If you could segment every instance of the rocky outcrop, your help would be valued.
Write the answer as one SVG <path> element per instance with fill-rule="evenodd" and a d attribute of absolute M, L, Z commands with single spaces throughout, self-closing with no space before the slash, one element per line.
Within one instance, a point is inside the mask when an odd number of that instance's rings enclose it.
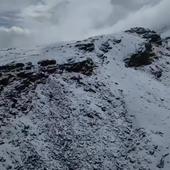
<path fill-rule="evenodd" d="M 52 65 L 56 65 L 56 60 L 44 60 L 40 61 L 37 63 L 41 66 L 47 66 Z"/>
<path fill-rule="evenodd" d="M 145 43 L 144 51 L 142 48 L 142 50 L 137 52 L 138 53 L 132 54 L 133 55 L 129 58 L 127 58 L 124 60 L 126 67 L 137 67 L 151 64 L 153 60 L 155 55 L 152 50 L 152 44 L 150 43 Z"/>
<path fill-rule="evenodd" d="M 64 64 L 59 66 L 60 71 L 61 70 L 64 70 L 70 72 L 74 72 L 81 73 L 88 76 L 92 75 L 93 71 L 94 71 L 95 65 L 92 59 L 90 58 L 87 59 L 81 62 L 73 63 Z"/>
<path fill-rule="evenodd" d="M 22 63 L 13 63 L 1 66 L 0 69 L 0 75 L 1 73 L 0 80 L 0 84 L 1 90 L 5 87 L 9 85 L 18 81 L 20 81 L 20 84 L 15 87 L 15 90 L 23 91 L 31 85 L 36 85 L 34 84 L 42 83 L 47 79 L 50 74 L 56 73 L 61 74 L 63 71 L 68 72 L 75 72 L 83 74 L 88 76 L 92 75 L 94 71 L 95 65 L 92 59 L 88 58 L 86 60 L 74 63 L 69 63 L 58 65 L 56 64 L 56 60 L 43 60 L 38 62 L 38 66 L 33 66 L 32 63 L 28 63 L 24 64 Z"/>
<path fill-rule="evenodd" d="M 147 42 L 153 43 L 158 45 L 162 45 L 162 40 L 160 35 L 154 31 L 149 29 L 146 29 L 142 27 L 136 27 L 135 28 L 131 28 L 131 29 L 124 32 L 131 33 L 135 33 L 139 35 L 143 38 L 147 40 L 149 41 Z"/>
<path fill-rule="evenodd" d="M 4 71 L 2 72 L 8 72 L 14 70 L 12 71 L 18 70 L 22 70 L 24 66 L 24 64 L 22 63 L 11 63 L 6 65 L 0 66 L 0 72 Z"/>

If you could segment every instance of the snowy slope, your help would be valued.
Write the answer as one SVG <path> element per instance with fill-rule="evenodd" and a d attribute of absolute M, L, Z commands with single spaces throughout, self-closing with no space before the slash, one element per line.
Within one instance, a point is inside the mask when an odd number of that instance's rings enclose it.
<path fill-rule="evenodd" d="M 14 74 L 9 83 L 2 88 L 0 100 L 0 169 L 34 170 L 55 170 L 60 169 L 67 170 L 117 170 L 121 169 L 125 170 L 148 169 L 155 170 L 159 169 L 170 170 L 170 164 L 170 69 L 170 49 L 165 41 L 160 45 L 152 43 L 153 50 L 155 54 L 155 59 L 151 64 L 138 67 L 125 67 L 125 60 L 142 49 L 144 49 L 144 44 L 149 41 L 140 35 L 128 32 L 123 32 L 114 35 L 106 35 L 90 38 L 84 41 L 52 44 L 47 47 L 37 47 L 34 49 L 2 49 L 0 52 L 0 61 L 1 65 L 5 65 L 13 61 L 17 63 L 25 63 L 32 62 L 33 66 L 30 70 L 37 74 L 41 72 L 41 68 L 37 62 L 47 59 L 54 59 L 57 63 L 54 72 L 48 72 L 48 76 L 44 76 L 43 80 L 40 78 L 30 83 L 26 89 L 22 90 L 20 84 L 22 84 L 22 78 L 15 77 L 23 70 L 3 72 L 1 77 Z M 81 62 L 90 58 L 94 63 L 92 74 L 86 74 L 85 70 L 65 69 L 68 65 Z M 159 77 L 157 73 L 162 73 Z"/>

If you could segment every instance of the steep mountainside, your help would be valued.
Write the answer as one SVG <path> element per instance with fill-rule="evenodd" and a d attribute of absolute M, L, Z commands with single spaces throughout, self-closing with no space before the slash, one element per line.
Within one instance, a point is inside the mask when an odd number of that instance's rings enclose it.
<path fill-rule="evenodd" d="M 83 41 L 53 44 L 46 47 L 38 47 L 29 50 L 23 49 L 4 49 L 0 50 L 0 153 L 0 170 L 6 170 L 108 170 L 156 170 L 160 169 L 169 170 L 170 166 L 170 77 L 170 48 L 168 43 L 168 39 L 162 39 L 156 32 L 142 28 L 135 28 L 118 34 L 93 37 Z"/>

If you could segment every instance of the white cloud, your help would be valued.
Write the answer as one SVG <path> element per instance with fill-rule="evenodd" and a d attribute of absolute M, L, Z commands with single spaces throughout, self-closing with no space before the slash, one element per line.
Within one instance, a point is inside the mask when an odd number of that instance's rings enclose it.
<path fill-rule="evenodd" d="M 14 26 L 10 28 L 0 27 L 0 31 L 3 32 L 10 33 L 14 33 L 22 35 L 23 33 L 23 35 L 28 34 L 29 34 L 29 30 L 25 29 L 24 29 L 20 27 L 18 27 Z"/>
<path fill-rule="evenodd" d="M 29 38 L 29 34 L 30 34 L 29 30 L 21 28 L 22 27 L 15 27 L 15 26 L 10 28 L 0 27 L 0 47 L 3 48 L 14 46 L 18 47 L 20 46 L 24 46 L 28 45 L 27 41 L 23 40 Z"/>
<path fill-rule="evenodd" d="M 117 31 L 126 29 L 133 26 L 142 26 L 147 27 L 158 30 L 166 28 L 170 28 L 170 21 L 168 17 L 170 14 L 168 7 L 170 6 L 170 1 L 168 0 L 122 0 L 28 0 L 0 0 L 0 11 L 0 25 L 1 23 L 1 16 L 6 15 L 8 11 L 17 11 L 13 17 L 18 18 L 19 22 L 12 23 L 10 28 L 4 29 L 0 29 L 0 47 L 8 45 L 15 46 L 22 45 L 20 44 L 26 45 L 20 42 L 27 40 L 26 46 L 27 45 L 45 43 L 49 43 L 58 41 L 78 39 L 82 39 L 86 37 L 103 33 L 109 33 Z M 4 39 L 6 35 L 10 43 L 3 44 Z"/>
<path fill-rule="evenodd" d="M 117 31 L 121 29 L 122 30 L 132 27 L 137 26 L 142 26 L 157 30 L 157 31 L 161 31 L 165 29 L 165 28 L 169 29 L 170 27 L 170 22 L 169 18 L 170 14 L 169 5 L 170 7 L 170 1 L 168 0 L 163 0 L 161 1 L 153 6 L 154 5 L 148 5 L 144 6 L 140 9 L 134 12 L 129 14 L 127 17 L 120 20 L 114 25 L 110 28 L 109 29 L 110 31 L 108 32 L 111 32 L 111 30 Z"/>

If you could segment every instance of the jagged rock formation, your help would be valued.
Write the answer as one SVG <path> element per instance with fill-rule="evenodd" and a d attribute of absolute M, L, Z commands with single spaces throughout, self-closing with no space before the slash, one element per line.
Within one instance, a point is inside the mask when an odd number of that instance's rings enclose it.
<path fill-rule="evenodd" d="M 137 27 L 133 28 L 129 30 L 125 31 L 129 33 L 135 33 L 139 35 L 143 38 L 147 39 L 150 43 L 153 43 L 158 45 L 162 45 L 162 41 L 161 36 L 154 31 L 149 29 L 147 29 L 140 27 Z"/>
<path fill-rule="evenodd" d="M 133 55 L 129 58 L 127 58 L 124 60 L 127 67 L 137 67 L 146 65 L 150 65 L 154 60 L 154 57 L 155 55 L 152 48 L 152 44 L 147 42 L 147 43 L 144 44 L 144 49 L 141 50 L 141 49 L 134 54 L 131 54 Z"/>
<path fill-rule="evenodd" d="M 43 60 L 38 62 L 39 67 L 33 66 L 31 62 L 25 64 L 21 63 L 12 63 L 1 66 L 0 67 L 0 75 L 1 73 L 0 82 L 0 87 L 1 91 L 8 86 L 12 84 L 18 84 L 15 82 L 20 81 L 20 84 L 14 87 L 17 91 L 17 92 L 25 90 L 27 87 L 31 86 L 31 85 L 36 87 L 35 84 L 44 83 L 45 83 L 45 79 L 47 79 L 51 73 L 61 73 L 64 71 L 81 73 L 85 75 L 92 75 L 95 66 L 93 62 L 93 60 L 89 58 L 81 62 L 73 63 L 69 63 L 58 65 L 56 64 L 56 60 Z"/>
<path fill-rule="evenodd" d="M 133 53 L 131 57 L 130 55 L 130 58 L 127 58 L 124 60 L 127 67 L 137 67 L 146 65 L 150 65 L 154 60 L 156 58 L 153 47 L 155 44 L 159 46 L 162 45 L 163 39 L 162 41 L 161 36 L 154 31 L 140 27 L 136 27 L 126 31 L 125 32 L 134 34 L 134 33 L 139 35 L 143 38 L 147 40 L 146 41 L 143 46 L 145 47 L 141 49 L 139 49 L 134 55 Z"/>

